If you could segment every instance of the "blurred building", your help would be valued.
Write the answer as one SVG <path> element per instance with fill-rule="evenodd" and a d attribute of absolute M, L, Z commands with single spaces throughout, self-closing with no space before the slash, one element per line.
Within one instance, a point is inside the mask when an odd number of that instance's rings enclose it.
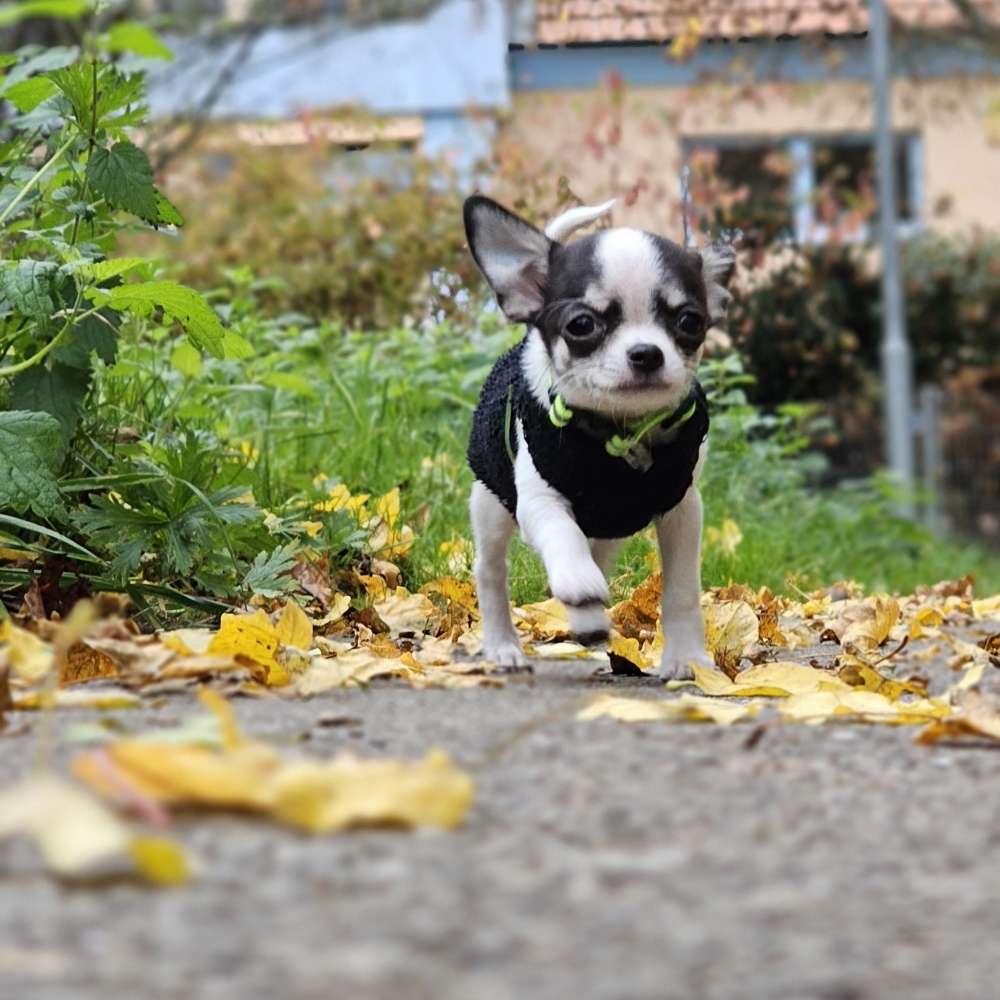
<path fill-rule="evenodd" d="M 514 106 L 505 139 L 559 161 L 577 189 L 592 197 L 634 190 L 637 210 L 649 211 L 651 201 L 676 225 L 676 181 L 682 163 L 698 157 L 709 158 L 720 179 L 734 189 L 753 187 L 756 197 L 787 205 L 787 228 L 801 242 L 866 235 L 863 201 L 873 199 L 872 122 L 866 44 L 867 0 L 707 0 L 696 3 L 651 0 L 537 0 L 533 34 L 512 47 L 509 67 Z M 894 123 L 897 135 L 898 208 L 902 227 L 1000 225 L 996 186 L 1000 173 L 1000 57 L 977 42 L 978 29 L 948 0 L 890 0 L 895 36 Z M 1000 24 L 1000 2 L 987 2 L 975 8 L 984 18 Z M 608 81 L 623 91 L 619 100 L 609 93 Z"/>
<path fill-rule="evenodd" d="M 204 117 L 241 127 L 235 138 L 267 146 L 292 146 L 315 139 L 348 149 L 384 146 L 417 150 L 431 156 L 449 154 L 460 168 L 469 168 L 490 153 L 498 113 L 509 107 L 510 91 L 506 58 L 508 19 L 503 0 L 363 0 L 285 0 L 276 4 L 243 0 L 143 0 L 147 14 L 169 14 L 175 27 L 166 37 L 177 58 L 151 73 L 150 107 L 157 118 Z"/>

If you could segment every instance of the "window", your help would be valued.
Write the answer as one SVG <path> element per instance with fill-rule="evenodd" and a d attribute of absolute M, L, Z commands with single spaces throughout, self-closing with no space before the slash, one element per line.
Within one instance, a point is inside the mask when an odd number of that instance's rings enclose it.
<path fill-rule="evenodd" d="M 877 209 L 877 184 L 872 136 L 861 134 L 838 134 L 826 136 L 798 136 L 775 142 L 748 138 L 690 139 L 685 144 L 686 158 L 691 170 L 692 209 L 700 224 L 712 228 L 740 228 L 748 245 L 764 245 L 776 237 L 793 236 L 799 243 L 821 243 L 829 240 L 858 241 L 869 238 Z M 897 215 L 902 236 L 920 227 L 922 162 L 920 137 L 912 134 L 896 135 L 894 163 L 896 173 Z"/>

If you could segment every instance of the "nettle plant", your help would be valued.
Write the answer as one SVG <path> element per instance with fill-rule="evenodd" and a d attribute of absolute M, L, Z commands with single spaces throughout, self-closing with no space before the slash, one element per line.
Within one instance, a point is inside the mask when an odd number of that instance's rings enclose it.
<path fill-rule="evenodd" d="M 111 377 L 122 345 L 160 334 L 189 365 L 203 356 L 237 361 L 253 354 L 249 342 L 223 325 L 217 312 L 192 288 L 158 277 L 152 259 L 114 255 L 122 228 L 162 229 L 184 225 L 178 209 L 156 188 L 149 158 L 129 135 L 146 121 L 143 72 L 130 69 L 144 58 L 169 58 L 170 53 L 147 27 L 122 21 L 105 30 L 82 29 L 79 47 L 27 47 L 0 58 L 0 164 L 0 520 L 5 546 L 25 551 L 27 558 L 0 568 L 0 582 L 15 586 L 29 579 L 39 556 L 92 578 L 94 585 L 125 586 L 151 580 L 178 584 L 185 590 L 230 594 L 251 589 L 283 589 L 290 558 L 287 548 L 277 553 L 248 492 L 249 470 L 222 447 L 178 426 L 175 439 L 126 426 L 121 414 L 98 412 L 93 384 L 98 370 Z M 0 28 L 32 13 L 92 19 L 90 5 L 76 0 L 47 0 L 0 9 Z"/>

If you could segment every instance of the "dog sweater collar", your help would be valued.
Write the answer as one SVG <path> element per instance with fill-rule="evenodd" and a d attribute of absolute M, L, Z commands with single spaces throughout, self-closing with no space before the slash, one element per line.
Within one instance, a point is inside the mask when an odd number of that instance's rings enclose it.
<path fill-rule="evenodd" d="M 695 415 L 697 399 L 694 389 L 676 406 L 662 409 L 640 418 L 619 424 L 587 411 L 578 414 L 568 406 L 560 394 L 552 392 L 550 387 L 548 417 L 553 426 L 560 429 L 565 428 L 575 419 L 581 430 L 604 441 L 604 449 L 610 456 L 622 459 L 633 468 L 645 472 L 652 466 L 651 444 L 645 439 L 655 431 L 676 431 Z"/>

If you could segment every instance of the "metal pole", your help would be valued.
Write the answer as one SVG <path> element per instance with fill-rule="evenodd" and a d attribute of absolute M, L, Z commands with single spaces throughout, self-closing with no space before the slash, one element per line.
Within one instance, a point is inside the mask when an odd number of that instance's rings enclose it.
<path fill-rule="evenodd" d="M 942 389 L 935 385 L 924 385 L 918 392 L 920 419 L 922 473 L 924 500 L 924 523 L 931 532 L 940 533 L 944 527 L 942 488 L 944 483 L 941 418 Z"/>
<path fill-rule="evenodd" d="M 885 427 L 888 463 L 898 483 L 904 489 L 904 498 L 898 507 L 902 515 L 913 516 L 914 447 L 912 429 L 912 356 L 906 332 L 901 280 L 897 229 L 894 154 L 891 112 L 891 45 L 885 0 L 870 0 L 869 48 L 870 52 L 875 123 L 882 267 L 883 336 L 881 351 Z"/>

